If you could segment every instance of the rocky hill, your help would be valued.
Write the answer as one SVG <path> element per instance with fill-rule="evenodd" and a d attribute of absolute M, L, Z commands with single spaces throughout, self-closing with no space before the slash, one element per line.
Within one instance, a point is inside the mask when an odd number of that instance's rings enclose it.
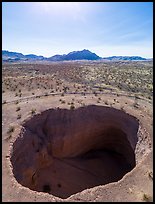
<path fill-rule="evenodd" d="M 4 62 L 8 62 L 25 61 L 40 61 L 44 60 L 51 61 L 62 61 L 79 60 L 111 60 L 115 61 L 126 60 L 137 60 L 135 61 L 144 60 L 150 60 L 139 56 L 116 56 L 104 57 L 102 58 L 97 55 L 86 49 L 85 49 L 81 51 L 74 51 L 67 54 L 60 55 L 60 54 L 55 55 L 48 58 L 43 56 L 39 56 L 34 54 L 29 54 L 25 55 L 21 53 L 16 52 L 12 52 L 4 50 L 2 50 L 2 61 Z"/>

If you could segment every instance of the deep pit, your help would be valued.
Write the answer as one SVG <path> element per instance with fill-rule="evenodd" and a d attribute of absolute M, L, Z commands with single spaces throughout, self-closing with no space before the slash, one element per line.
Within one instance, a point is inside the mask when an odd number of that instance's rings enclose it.
<path fill-rule="evenodd" d="M 139 127 L 138 119 L 128 114 L 123 111 L 108 107 L 91 105 L 73 110 L 63 109 L 50 109 L 34 116 L 31 119 L 24 122 L 20 133 L 13 145 L 11 155 L 11 161 L 13 169 L 13 173 L 17 181 L 22 185 L 36 191 L 48 193 L 61 198 L 66 198 L 85 189 L 118 181 L 128 172 L 132 170 L 136 165 L 135 154 L 135 150 L 138 139 L 137 135 Z"/>

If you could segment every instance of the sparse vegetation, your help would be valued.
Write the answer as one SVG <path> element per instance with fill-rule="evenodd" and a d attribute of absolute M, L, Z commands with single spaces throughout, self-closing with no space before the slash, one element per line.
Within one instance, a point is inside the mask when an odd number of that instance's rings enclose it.
<path fill-rule="evenodd" d="M 22 108 L 18 107 L 16 108 L 16 112 L 20 111 L 21 109 Z"/>
<path fill-rule="evenodd" d="M 18 114 L 17 119 L 21 119 L 21 114 Z"/>
<path fill-rule="evenodd" d="M 76 107 L 72 104 L 71 103 L 70 110 L 74 110 L 75 108 Z"/>
<path fill-rule="evenodd" d="M 124 106 L 122 106 L 119 108 L 123 111 L 125 111 L 124 108 Z"/>
<path fill-rule="evenodd" d="M 5 101 L 4 99 L 3 104 L 6 104 L 6 100 Z"/>
<path fill-rule="evenodd" d="M 148 174 L 151 179 L 153 180 L 153 172 L 151 170 Z"/>
<path fill-rule="evenodd" d="M 14 132 L 15 128 L 14 126 L 10 126 L 7 132 L 9 134 Z"/>
<path fill-rule="evenodd" d="M 151 112 L 148 108 L 148 104 L 145 104 L 145 100 L 151 104 L 152 104 L 153 89 L 153 79 L 152 75 L 153 71 L 153 67 L 152 62 L 118 62 L 120 63 L 112 62 L 91 62 L 73 62 L 41 64 L 30 63 L 16 64 L 4 64 L 2 70 L 2 86 L 3 100 L 2 104 L 7 104 L 3 106 L 2 105 L 4 117 L 3 123 L 4 131 L 9 136 L 5 139 L 10 139 L 13 135 L 16 126 L 10 126 L 8 130 L 8 124 L 20 124 L 25 117 L 32 116 L 43 109 L 55 106 L 58 108 L 66 107 L 71 110 L 80 107 L 95 103 L 99 106 L 105 105 L 119 109 L 124 111 L 124 107 L 130 114 L 130 108 L 135 114 L 140 112 L 142 120 L 145 120 L 146 114 Z M 150 193 L 146 192 L 140 196 L 140 199 L 144 201 L 149 201 L 153 198 L 148 194 Z M 153 172 L 151 171 L 144 176 L 147 176 L 146 182 L 153 183 Z M 132 192 L 132 197 L 135 193 L 133 187 Z M 33 74 L 35 69 L 38 69 L 37 73 Z M 38 107 L 39 101 L 41 105 Z M 127 97 L 125 99 L 124 93 Z M 56 185 L 60 188 L 59 184 Z M 49 190 L 45 189 L 43 190 L 47 191 Z"/>
<path fill-rule="evenodd" d="M 46 92 L 45 95 L 46 96 L 50 95 Z"/>
<path fill-rule="evenodd" d="M 139 106 L 138 102 L 135 101 L 133 104 L 133 108 L 134 106 L 137 110 L 139 107 Z"/>
<path fill-rule="evenodd" d="M 108 105 L 108 101 L 104 101 L 105 105 Z"/>
<path fill-rule="evenodd" d="M 151 202 L 152 200 L 151 196 L 145 193 L 143 195 L 143 200 L 147 202 Z"/>
<path fill-rule="evenodd" d="M 34 109 L 31 109 L 31 113 L 32 115 L 36 113 L 36 109 L 32 108 Z"/>
<path fill-rule="evenodd" d="M 138 98 L 141 96 L 145 97 L 151 100 L 153 95 L 153 66 L 152 62 L 138 62 L 122 62 L 118 63 L 114 62 L 101 62 L 97 64 L 95 62 L 87 65 L 88 66 L 82 66 L 78 63 L 66 64 L 61 65 L 61 63 L 48 65 L 43 64 L 41 65 L 34 64 L 33 66 L 28 64 L 24 64 L 20 65 L 23 69 L 18 69 L 19 65 L 13 64 L 3 65 L 5 68 L 5 73 L 3 72 L 2 92 L 5 93 L 9 91 L 16 92 L 15 96 L 21 97 L 23 90 L 28 90 L 27 95 L 34 95 L 35 92 L 46 90 L 52 93 L 57 92 L 63 92 L 61 96 L 69 91 L 73 91 L 79 92 L 83 90 L 83 94 L 90 90 L 96 95 L 104 90 L 104 92 L 116 90 L 120 89 L 125 92 L 132 93 Z M 37 73 L 33 74 L 32 75 L 32 71 L 38 69 Z M 66 82 L 60 80 L 65 78 Z M 53 70 L 58 69 L 57 73 Z M 10 65 L 12 70 L 10 73 Z M 17 76 L 22 77 L 17 79 Z M 72 86 L 67 84 L 72 83 Z M 29 91 L 34 90 L 33 93 Z M 120 95 L 117 93 L 117 97 Z M 11 78 L 8 77 L 11 76 Z"/>
<path fill-rule="evenodd" d="M 65 100 L 61 100 L 60 98 L 61 103 L 64 104 L 66 103 Z"/>

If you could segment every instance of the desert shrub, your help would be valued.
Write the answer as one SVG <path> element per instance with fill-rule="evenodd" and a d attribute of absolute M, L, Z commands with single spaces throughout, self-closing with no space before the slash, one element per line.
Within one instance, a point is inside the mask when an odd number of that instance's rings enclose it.
<path fill-rule="evenodd" d="M 47 91 L 44 96 L 48 96 L 48 95 Z"/>
<path fill-rule="evenodd" d="M 7 132 L 9 134 L 13 132 L 14 132 L 15 129 L 14 126 L 10 126 Z"/>
<path fill-rule="evenodd" d="M 76 107 L 72 104 L 71 103 L 70 110 L 74 110 L 75 108 Z"/>
<path fill-rule="evenodd" d="M 32 108 L 34 109 L 31 109 L 31 113 L 32 115 L 35 114 L 36 110 L 37 109 Z"/>
<path fill-rule="evenodd" d="M 125 112 L 124 106 L 121 106 L 120 109 Z"/>
<path fill-rule="evenodd" d="M 97 96 L 97 94 L 94 90 L 93 94 L 96 96 Z"/>
<path fill-rule="evenodd" d="M 108 101 L 105 101 L 105 104 L 108 105 Z"/>
<path fill-rule="evenodd" d="M 22 108 L 18 107 L 16 108 L 16 112 L 20 111 L 21 109 Z"/>
<path fill-rule="evenodd" d="M 21 118 L 21 114 L 18 114 L 17 119 L 20 119 Z"/>
<path fill-rule="evenodd" d="M 81 95 L 85 96 L 85 93 L 83 92 L 82 91 Z"/>
<path fill-rule="evenodd" d="M 68 87 L 63 87 L 63 90 L 66 94 L 68 88 L 69 91 Z"/>
<path fill-rule="evenodd" d="M 3 104 L 6 104 L 6 100 L 5 101 L 4 99 Z"/>
<path fill-rule="evenodd" d="M 135 101 L 133 104 L 133 108 L 134 107 L 138 109 L 139 108 L 139 104 Z"/>
<path fill-rule="evenodd" d="M 104 90 L 103 89 L 102 87 L 99 87 L 99 90 L 100 92 Z"/>
<path fill-rule="evenodd" d="M 147 202 L 151 201 L 152 199 L 150 198 L 152 197 L 147 194 L 145 192 L 143 195 L 143 200 Z"/>
<path fill-rule="evenodd" d="M 148 173 L 149 177 L 153 180 L 153 172 L 152 171 Z"/>
<path fill-rule="evenodd" d="M 139 99 L 141 98 L 137 95 L 135 95 L 135 100 L 138 99 Z"/>
<path fill-rule="evenodd" d="M 42 96 L 36 96 L 36 98 L 40 98 Z"/>

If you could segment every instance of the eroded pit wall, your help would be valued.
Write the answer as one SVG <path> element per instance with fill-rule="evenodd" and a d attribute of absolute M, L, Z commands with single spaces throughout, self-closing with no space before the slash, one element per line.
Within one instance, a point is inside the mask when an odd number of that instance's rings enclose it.
<path fill-rule="evenodd" d="M 14 175 L 17 181 L 23 185 L 33 190 L 44 191 L 43 186 L 47 188 L 50 193 L 65 198 L 86 188 L 101 184 L 105 184 L 110 182 L 117 181 L 128 172 L 135 167 L 136 163 L 135 154 L 135 150 L 138 139 L 137 135 L 139 127 L 138 119 L 120 110 L 108 107 L 91 105 L 90 106 L 82 107 L 75 110 L 59 109 L 51 109 L 43 112 L 24 122 L 23 127 L 19 136 L 16 140 L 13 145 L 11 156 L 11 160 Z M 73 167 L 79 168 L 79 164 L 84 167 L 85 172 L 92 168 L 93 170 L 89 176 L 85 174 L 88 180 L 92 179 L 91 185 L 86 182 L 74 188 L 76 181 L 72 185 L 65 182 L 67 182 L 63 176 L 62 180 L 63 186 L 71 186 L 71 188 L 67 187 L 63 189 L 58 182 L 59 189 L 57 191 L 54 186 L 52 191 L 51 189 L 53 184 L 43 185 L 44 181 L 55 165 L 56 167 L 61 160 L 65 165 L 61 167 L 74 174 Z M 116 168 L 117 176 L 112 177 L 113 172 L 106 177 L 106 175 L 113 164 L 114 168 L 116 163 Z M 100 165 L 99 168 L 104 168 L 105 165 L 107 169 L 93 175 L 96 170 L 92 162 L 96 162 L 95 165 Z M 54 184 L 55 180 L 55 177 L 53 174 L 50 179 Z M 69 179 L 75 180 L 79 174 L 78 171 L 74 177 Z M 69 167 L 65 167 L 67 161 L 70 165 Z M 100 174 L 101 181 L 96 178 Z M 60 170 L 58 170 L 59 178 L 61 177 Z M 124 165 L 123 170 L 119 167 Z"/>

